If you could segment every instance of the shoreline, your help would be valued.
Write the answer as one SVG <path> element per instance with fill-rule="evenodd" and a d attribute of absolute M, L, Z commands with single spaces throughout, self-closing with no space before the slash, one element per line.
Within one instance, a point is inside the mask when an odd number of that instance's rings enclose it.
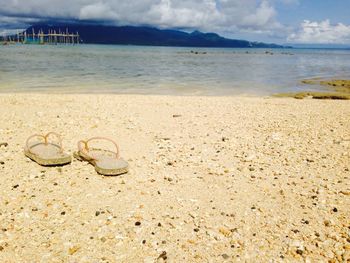
<path fill-rule="evenodd" d="M 21 92 L 0 92 L 0 96 L 11 96 L 15 95 L 26 96 L 55 96 L 53 95 L 62 96 L 124 96 L 147 97 L 175 97 L 182 98 L 180 97 L 189 98 L 235 98 L 269 98 L 280 99 L 287 98 L 291 99 L 291 97 L 275 97 L 274 94 L 267 95 L 251 94 L 224 94 L 220 95 L 204 94 L 160 94 L 153 93 L 149 94 L 137 93 L 112 93 L 114 92 L 108 93 L 103 93 L 95 92 L 97 93 L 89 92 L 84 93 L 82 92 L 73 93 L 57 92 L 46 92 L 44 91 L 26 92 L 19 91 Z"/>
<path fill-rule="evenodd" d="M 0 146 L 0 186 L 2 194 L 0 198 L 0 220 L 2 224 L 0 234 L 0 260 L 4 262 L 19 261 L 86 262 L 163 262 L 165 257 L 169 262 L 238 261 L 256 262 L 277 261 L 345 261 L 350 259 L 350 237 L 348 232 L 350 212 L 350 104 L 346 101 L 322 100 L 297 100 L 290 98 L 226 96 L 197 96 L 98 94 L 66 94 L 0 93 L 0 143 L 7 142 L 8 146 Z M 119 144 L 122 157 L 129 162 L 131 172 L 117 177 L 104 177 L 97 174 L 92 166 L 75 160 L 69 165 L 61 167 L 42 167 L 27 159 L 23 153 L 24 142 L 31 134 L 53 131 L 62 134 L 65 151 L 71 155 L 76 149 L 77 140 L 98 136 L 114 138 Z"/>
<path fill-rule="evenodd" d="M 214 88 L 215 93 L 205 89 L 202 87 L 197 87 L 190 89 L 172 85 L 170 89 L 165 89 L 158 88 L 158 91 L 147 89 L 139 89 L 133 92 L 131 88 L 121 89 L 114 89 L 109 88 L 105 89 L 93 90 L 75 86 L 62 88 L 56 87 L 57 88 L 35 89 L 31 91 L 27 89 L 14 91 L 9 88 L 0 87 L 0 94 L 25 94 L 68 95 L 109 95 L 154 96 L 197 97 L 239 97 L 286 98 L 303 99 L 308 98 L 324 100 L 350 100 L 350 80 L 346 79 L 340 79 L 316 77 L 314 78 L 301 80 L 300 85 L 308 85 L 309 89 L 304 88 L 303 91 L 275 92 L 258 92 L 258 91 L 246 93 L 221 87 Z M 320 89 L 313 89 L 316 85 Z"/>

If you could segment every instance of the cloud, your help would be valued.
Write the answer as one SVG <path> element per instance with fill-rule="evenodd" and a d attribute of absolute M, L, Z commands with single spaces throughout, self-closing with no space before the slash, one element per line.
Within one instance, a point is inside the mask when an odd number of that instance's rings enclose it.
<path fill-rule="evenodd" d="M 345 25 L 341 23 L 335 24 L 331 24 L 328 19 L 320 22 L 312 22 L 308 20 L 304 20 L 300 27 L 299 31 L 295 33 L 290 34 L 287 41 L 294 43 L 333 44 L 350 44 L 350 25 Z"/>
<path fill-rule="evenodd" d="M 260 28 L 259 27 L 267 25 L 270 21 L 275 16 L 276 12 L 274 8 L 266 1 L 263 1 L 260 6 L 256 9 L 255 13 L 254 13 L 243 18 L 243 22 L 242 24 L 249 26 L 256 27 Z"/>
<path fill-rule="evenodd" d="M 23 24 L 20 18 L 31 19 L 67 19 L 84 21 L 87 20 L 102 21 L 117 25 L 149 25 L 164 28 L 197 29 L 206 31 L 229 32 L 233 33 L 250 31 L 254 33 L 271 32 L 282 27 L 276 19 L 276 11 L 273 5 L 277 1 L 282 1 L 293 2 L 296 0 L 247 0 L 243 1 L 239 0 L 140 0 L 136 1 L 124 0 L 49 0 L 0 0 L 0 17 L 10 17 L 15 18 Z"/>
<path fill-rule="evenodd" d="M 14 17 L 0 16 L 0 35 L 12 34 L 18 30 L 22 30 L 26 28 L 28 24 L 34 23 L 38 21 L 37 20 L 32 18 L 20 18 Z"/>
<path fill-rule="evenodd" d="M 278 1 L 284 4 L 293 5 L 299 5 L 300 3 L 300 1 L 298 0 L 275 0 Z"/>
<path fill-rule="evenodd" d="M 98 3 L 91 4 L 86 6 L 83 6 L 80 10 L 78 18 L 81 20 L 88 20 L 86 19 L 95 20 L 118 20 L 118 16 L 110 7 L 107 3 L 98 2 Z"/>
<path fill-rule="evenodd" d="M 260 5 L 256 8 L 255 12 L 243 17 L 242 21 L 240 24 L 243 28 L 247 28 L 254 31 L 268 31 L 272 29 L 276 29 L 282 27 L 282 25 L 281 24 L 277 22 L 275 18 L 277 13 L 273 6 L 267 1 L 262 1 Z"/>

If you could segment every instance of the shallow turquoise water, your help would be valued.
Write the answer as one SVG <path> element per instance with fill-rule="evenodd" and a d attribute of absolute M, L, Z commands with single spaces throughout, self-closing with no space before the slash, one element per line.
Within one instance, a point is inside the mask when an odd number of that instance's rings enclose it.
<path fill-rule="evenodd" d="M 301 79 L 317 77 L 325 78 L 329 77 L 350 78 L 350 50 L 336 50 L 278 49 L 269 50 L 265 49 L 215 49 L 193 48 L 125 46 L 91 45 L 63 46 L 12 45 L 10 46 L 0 46 L 0 92 L 26 92 L 30 91 L 76 93 L 123 93 L 191 95 L 195 94 L 210 95 L 240 94 L 263 95 L 279 92 L 308 90 L 322 88 L 315 86 L 308 86 L 300 84 Z M 204 54 L 195 54 L 190 51 L 197 51 Z M 274 55 L 265 53 L 270 50 Z"/>

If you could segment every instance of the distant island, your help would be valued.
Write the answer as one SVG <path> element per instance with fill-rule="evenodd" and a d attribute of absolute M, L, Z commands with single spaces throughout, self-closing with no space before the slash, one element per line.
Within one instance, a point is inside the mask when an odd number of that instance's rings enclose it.
<path fill-rule="evenodd" d="M 232 39 L 225 38 L 215 33 L 203 33 L 199 31 L 196 31 L 189 33 L 177 30 L 161 29 L 151 27 L 127 26 L 113 26 L 71 23 L 72 24 L 58 24 L 42 23 L 33 25 L 25 31 L 29 34 L 40 31 L 47 32 L 52 31 L 60 32 L 58 31 L 64 32 L 68 29 L 71 32 L 79 32 L 81 43 L 90 44 L 106 44 L 129 45 L 162 46 L 191 47 L 215 47 L 238 48 L 291 48 L 275 44 L 271 44 Z"/>

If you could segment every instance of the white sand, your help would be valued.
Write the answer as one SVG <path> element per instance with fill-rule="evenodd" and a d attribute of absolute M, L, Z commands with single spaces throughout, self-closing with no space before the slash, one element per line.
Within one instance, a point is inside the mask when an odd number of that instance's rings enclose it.
<path fill-rule="evenodd" d="M 261 98 L 219 97 L 185 97 L 118 95 L 62 95 L 4 94 L 0 97 L 0 142 L 8 142 L 8 147 L 0 146 L 0 188 L 0 262 L 154 262 L 166 260 L 170 262 L 266 262 L 270 261 L 343 262 L 350 259 L 350 103 L 346 101 L 327 101 Z M 114 138 L 119 143 L 122 156 L 130 162 L 130 173 L 117 177 L 104 177 L 95 173 L 93 166 L 74 160 L 69 166 L 49 168 L 42 167 L 24 157 L 23 150 L 25 139 L 33 133 L 43 133 L 54 131 L 63 135 L 65 151 L 72 153 L 78 140 L 98 135 Z"/>

